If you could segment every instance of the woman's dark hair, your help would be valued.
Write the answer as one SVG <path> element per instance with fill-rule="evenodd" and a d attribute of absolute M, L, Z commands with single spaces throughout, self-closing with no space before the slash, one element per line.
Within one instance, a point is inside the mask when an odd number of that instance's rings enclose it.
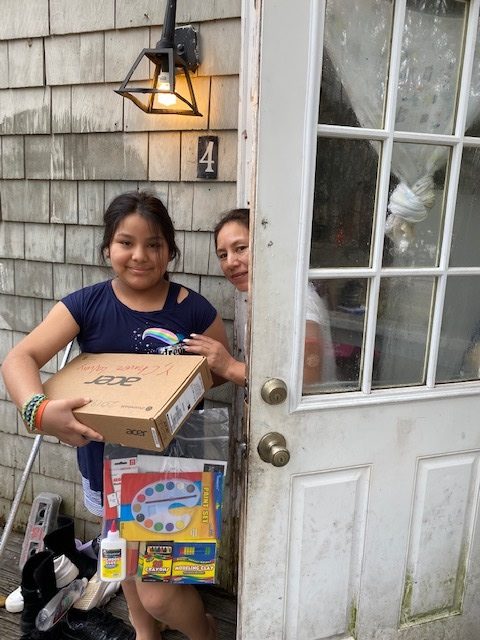
<path fill-rule="evenodd" d="M 249 216 L 250 212 L 248 208 L 239 208 L 226 211 L 222 216 L 216 225 L 214 229 L 214 235 L 215 249 L 217 246 L 217 241 L 218 235 L 221 230 L 227 223 L 232 222 L 237 222 L 242 225 L 249 229 Z"/>
<path fill-rule="evenodd" d="M 172 221 L 166 208 L 158 197 L 149 192 L 141 191 L 133 191 L 119 195 L 112 200 L 104 214 L 104 234 L 100 249 L 102 257 L 110 245 L 117 229 L 122 220 L 130 214 L 138 213 L 147 221 L 155 232 L 160 231 L 167 242 L 170 260 L 180 257 L 180 251 L 175 241 L 175 232 Z"/>

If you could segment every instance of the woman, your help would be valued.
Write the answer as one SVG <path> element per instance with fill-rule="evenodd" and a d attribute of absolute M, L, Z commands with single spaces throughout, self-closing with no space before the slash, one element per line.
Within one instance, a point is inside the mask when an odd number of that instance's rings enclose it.
<path fill-rule="evenodd" d="M 321 382 L 336 382 L 334 357 L 327 311 L 323 302 L 314 289 L 313 285 L 309 283 L 307 293 L 304 369 L 303 374 L 304 391 L 308 393 L 308 386 Z M 232 209 L 224 214 L 214 229 L 214 237 L 216 252 L 223 274 L 240 292 L 247 292 L 249 285 L 249 208 Z M 244 362 L 237 361 L 222 344 L 206 335 L 191 334 L 191 337 L 184 340 L 187 352 L 205 356 L 212 371 L 219 376 L 240 385 L 244 385 L 246 377 L 246 366 Z"/>

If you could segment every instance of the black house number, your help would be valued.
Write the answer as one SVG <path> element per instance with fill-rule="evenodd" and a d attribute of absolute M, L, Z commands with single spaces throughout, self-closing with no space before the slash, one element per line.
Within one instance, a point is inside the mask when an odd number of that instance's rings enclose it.
<path fill-rule="evenodd" d="M 217 179 L 218 157 L 218 136 L 199 136 L 198 141 L 197 172 L 197 178 L 206 179 Z"/>

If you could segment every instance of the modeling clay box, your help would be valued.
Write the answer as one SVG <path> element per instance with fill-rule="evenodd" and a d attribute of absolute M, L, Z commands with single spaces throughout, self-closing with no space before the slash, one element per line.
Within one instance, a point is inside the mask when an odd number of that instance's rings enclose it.
<path fill-rule="evenodd" d="M 52 399 L 86 397 L 91 399 L 90 403 L 74 411 L 77 419 L 102 434 L 106 441 L 132 447 L 161 451 L 166 448 L 178 430 L 213 383 L 206 358 L 199 356 L 142 354 L 91 354 L 83 353 L 76 357 L 44 384 L 45 394 Z"/>
<path fill-rule="evenodd" d="M 140 543 L 138 570 L 137 576 L 145 582 L 196 583 L 215 583 L 217 553 L 217 543 L 213 541 L 189 543 L 182 543 L 170 541 L 148 542 Z"/>

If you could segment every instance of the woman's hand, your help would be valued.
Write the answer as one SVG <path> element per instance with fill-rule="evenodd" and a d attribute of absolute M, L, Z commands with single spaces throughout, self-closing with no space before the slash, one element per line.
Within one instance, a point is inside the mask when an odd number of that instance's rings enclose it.
<path fill-rule="evenodd" d="M 71 446 L 80 447 L 86 445 L 90 441 L 103 441 L 103 436 L 87 426 L 78 421 L 73 414 L 73 410 L 82 407 L 91 401 L 87 398 L 77 398 L 73 399 L 50 400 L 44 410 L 41 421 L 41 433 L 57 437 L 61 441 Z"/>
<path fill-rule="evenodd" d="M 191 334 L 191 338 L 183 339 L 187 345 L 185 350 L 189 353 L 205 356 L 212 372 L 224 377 L 233 358 L 222 343 L 216 340 L 201 334 Z"/>
<path fill-rule="evenodd" d="M 224 345 L 220 342 L 203 334 L 191 334 L 190 338 L 184 339 L 187 353 L 205 356 L 212 372 L 222 378 L 235 382 L 236 384 L 243 385 L 245 381 L 245 364 L 236 360 L 228 351 Z"/>

